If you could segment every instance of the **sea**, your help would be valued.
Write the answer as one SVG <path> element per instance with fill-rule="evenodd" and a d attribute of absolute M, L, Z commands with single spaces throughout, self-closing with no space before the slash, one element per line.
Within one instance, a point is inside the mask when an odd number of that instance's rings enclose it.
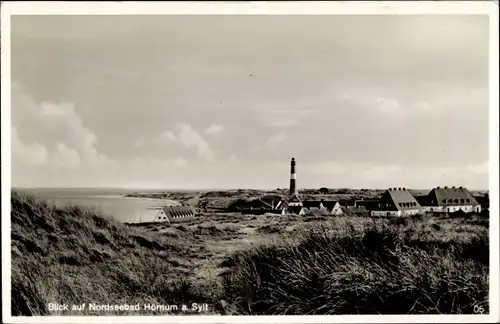
<path fill-rule="evenodd" d="M 16 188 L 12 190 L 29 195 L 37 199 L 43 200 L 58 207 L 75 206 L 75 205 L 92 208 L 121 222 L 134 223 L 148 221 L 152 220 L 158 211 L 150 208 L 168 205 L 175 205 L 179 203 L 173 200 L 150 199 L 146 198 L 125 197 L 126 194 L 137 192 L 157 192 L 159 191 L 145 190 L 117 189 L 87 188 Z"/>

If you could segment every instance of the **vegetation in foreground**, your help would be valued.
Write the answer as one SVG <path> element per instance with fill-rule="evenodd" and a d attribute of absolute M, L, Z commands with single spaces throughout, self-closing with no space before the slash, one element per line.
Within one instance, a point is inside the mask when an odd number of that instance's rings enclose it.
<path fill-rule="evenodd" d="M 319 226 L 308 231 L 300 241 L 278 246 L 263 247 L 242 253 L 230 258 L 226 263 L 233 270 L 224 275 L 225 297 L 234 301 L 235 312 L 246 314 L 284 314 L 288 315 L 323 314 L 450 314 L 473 313 L 474 308 L 488 309 L 488 236 L 486 231 L 462 241 L 437 241 L 424 239 L 411 228 L 403 229 L 393 226 L 369 226 L 360 231 L 351 226 L 340 233 L 332 235 L 330 226 Z"/>
<path fill-rule="evenodd" d="M 134 304 L 138 303 L 167 304 L 207 303 L 211 305 L 211 314 L 402 314 L 443 313 L 448 314 L 473 313 L 475 308 L 488 312 L 489 259 L 488 220 L 477 216 L 460 218 L 374 219 L 363 217 L 319 217 L 306 222 L 304 217 L 272 215 L 280 219 L 274 224 L 268 223 L 258 228 L 250 220 L 262 220 L 265 216 L 234 219 L 235 226 L 231 231 L 210 227 L 179 225 L 174 234 L 153 228 L 130 227 L 86 209 L 76 207 L 60 209 L 13 192 L 12 202 L 12 315 L 51 315 L 46 305 L 53 302 L 80 304 L 85 303 Z M 212 255 L 202 243 L 224 240 L 234 247 L 238 235 L 244 237 L 243 230 L 250 229 L 261 235 L 275 235 L 277 242 L 239 250 L 227 255 L 220 268 L 223 273 L 220 277 L 207 280 L 192 280 L 195 266 L 186 260 Z M 142 312 L 91 312 L 87 311 L 76 313 L 69 311 L 66 315 L 137 315 Z M 290 231 L 286 230 L 287 221 L 302 225 Z M 141 314 L 166 314 L 161 312 L 145 311 Z"/>
<path fill-rule="evenodd" d="M 188 279 L 189 267 L 180 265 L 175 259 L 187 255 L 190 251 L 182 244 L 173 244 L 164 237 L 125 226 L 111 219 L 95 213 L 91 210 L 75 207 L 59 209 L 28 197 L 13 193 L 11 222 L 12 226 L 12 316 L 49 315 L 48 303 L 62 303 L 78 305 L 83 303 L 112 304 L 128 304 L 145 303 L 170 305 L 174 303 L 187 304 L 211 300 L 211 288 L 195 286 Z M 86 310 L 76 315 L 113 315 L 113 313 Z M 76 314 L 70 310 L 59 314 L 75 315 Z M 137 315 L 133 311 L 127 315 Z M 115 314 L 128 314 L 119 311 Z"/>

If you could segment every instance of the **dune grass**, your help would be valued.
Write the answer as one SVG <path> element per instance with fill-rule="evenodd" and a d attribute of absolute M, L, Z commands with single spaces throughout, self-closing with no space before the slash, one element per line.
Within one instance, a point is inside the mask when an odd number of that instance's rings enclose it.
<path fill-rule="evenodd" d="M 174 235 L 147 228 L 127 226 L 89 209 L 74 207 L 59 209 L 44 202 L 12 192 L 12 312 L 13 316 L 52 315 L 46 306 L 51 303 L 145 304 L 177 304 L 210 303 L 211 314 L 254 315 L 301 314 L 472 314 L 476 305 L 488 312 L 489 247 L 487 219 L 479 218 L 372 219 L 365 217 L 314 217 L 292 218 L 296 223 L 302 219 L 303 228 L 286 235 L 284 223 L 265 225 L 257 231 L 258 235 L 277 235 L 281 240 L 270 245 L 262 245 L 228 255 L 221 267 L 227 269 L 219 279 L 192 281 L 193 268 L 189 259 L 207 257 L 195 242 L 236 239 L 245 225 L 244 221 L 230 227 L 200 226 L 189 230 L 179 225 Z M 162 312 L 92 312 L 88 310 L 79 313 L 67 312 L 62 315 L 117 315 L 166 314 Z"/>
<path fill-rule="evenodd" d="M 188 253 L 180 243 L 174 244 L 163 237 L 128 227 L 92 211 L 76 207 L 59 209 L 28 197 L 13 192 L 12 206 L 12 315 L 49 315 L 48 303 L 63 303 L 132 304 L 141 303 L 164 304 L 204 302 L 211 299 L 210 295 L 213 290 L 197 285 L 188 280 L 189 268 L 181 268 L 173 259 Z M 93 313 L 87 309 L 77 315 L 121 315 L 127 312 L 107 313 L 103 312 Z"/>
<path fill-rule="evenodd" d="M 487 230 L 480 231 L 464 239 L 434 240 L 423 231 L 417 232 L 413 223 L 406 227 L 392 225 L 385 221 L 366 226 L 360 230 L 351 225 L 341 228 L 330 225 L 316 226 L 307 230 L 301 239 L 290 241 L 280 245 L 264 246 L 228 258 L 224 265 L 230 269 L 224 276 L 225 298 L 233 301 L 232 307 L 233 313 L 257 315 L 351 314 L 454 314 L 473 313 L 475 305 L 488 311 L 488 259 L 489 247 Z"/>

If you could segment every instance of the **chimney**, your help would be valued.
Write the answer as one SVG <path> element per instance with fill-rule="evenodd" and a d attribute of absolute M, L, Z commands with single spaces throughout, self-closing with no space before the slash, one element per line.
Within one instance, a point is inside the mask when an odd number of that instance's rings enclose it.
<path fill-rule="evenodd" d="M 290 182 L 290 186 L 289 190 L 290 195 L 297 194 L 296 180 L 295 165 L 295 160 L 292 156 L 291 163 L 291 167 Z"/>

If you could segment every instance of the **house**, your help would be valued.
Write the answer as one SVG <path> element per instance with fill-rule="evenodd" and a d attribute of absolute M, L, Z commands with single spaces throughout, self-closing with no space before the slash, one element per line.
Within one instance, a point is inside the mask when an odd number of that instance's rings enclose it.
<path fill-rule="evenodd" d="M 241 205 L 239 209 L 242 214 L 254 214 L 259 215 L 267 213 L 280 214 L 285 214 L 287 207 L 286 203 L 280 196 L 276 195 L 267 195 L 250 201 Z"/>
<path fill-rule="evenodd" d="M 287 202 L 287 204 L 289 207 L 294 206 L 303 206 L 302 200 L 300 198 L 297 194 L 293 194 Z"/>
<path fill-rule="evenodd" d="M 288 213 L 299 215 L 305 215 L 305 212 L 303 207 L 298 205 L 291 205 L 293 206 L 288 206 L 288 210 L 287 208 Z"/>
<path fill-rule="evenodd" d="M 481 212 L 481 206 L 475 198 L 466 188 L 460 187 L 450 187 L 445 186 L 444 188 L 439 187 L 432 189 L 426 197 L 421 199 L 425 211 L 436 213 L 451 213 L 461 211 L 468 213 L 474 212 L 479 213 Z"/>
<path fill-rule="evenodd" d="M 330 200 L 324 200 L 322 201 L 323 209 L 324 211 L 329 214 L 339 216 L 337 215 L 341 215 L 344 213 L 340 204 L 338 201 Z"/>
<path fill-rule="evenodd" d="M 476 201 L 479 203 L 481 207 L 481 211 L 489 211 L 490 205 L 489 195 L 490 194 L 486 193 L 482 195 L 475 196 Z"/>
<path fill-rule="evenodd" d="M 305 211 L 322 211 L 324 206 L 323 205 L 321 201 L 313 200 L 306 200 L 304 201 L 303 201 L 302 205 Z"/>
<path fill-rule="evenodd" d="M 283 203 L 283 200 L 281 196 L 277 195 L 266 195 L 259 198 L 257 199 L 269 208 L 274 209 L 280 209 Z"/>
<path fill-rule="evenodd" d="M 356 200 L 354 203 L 354 207 L 363 207 L 367 209 L 374 209 L 378 207 L 379 201 L 380 200 L 372 199 L 363 199 L 361 200 Z"/>
<path fill-rule="evenodd" d="M 153 222 L 151 223 L 162 222 L 166 222 L 173 223 L 187 221 L 194 219 L 196 215 L 195 211 L 192 207 L 188 206 L 164 206 L 160 207 L 152 207 L 148 210 L 156 210 L 155 216 L 151 219 L 141 218 L 141 223 L 146 223 Z"/>
<path fill-rule="evenodd" d="M 407 216 L 419 214 L 423 212 L 423 208 L 421 206 L 413 196 L 413 195 L 404 188 L 390 188 L 382 194 L 377 206 L 371 206 L 370 213 L 371 216 Z"/>

